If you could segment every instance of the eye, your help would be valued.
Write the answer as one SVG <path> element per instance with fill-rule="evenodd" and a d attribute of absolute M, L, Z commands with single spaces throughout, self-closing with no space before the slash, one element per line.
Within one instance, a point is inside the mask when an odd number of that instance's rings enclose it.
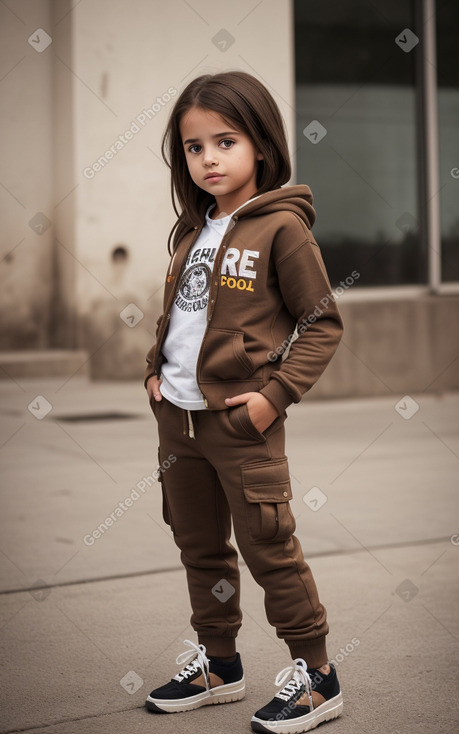
<path fill-rule="evenodd" d="M 194 145 L 189 146 L 188 151 L 192 153 L 199 153 L 201 148 L 201 146 L 197 144 L 192 144 Z M 200 150 L 195 150 L 198 149 Z"/>
<path fill-rule="evenodd" d="M 220 145 L 222 145 L 224 149 L 228 149 L 232 147 L 234 145 L 234 141 L 233 141 L 229 139 L 225 139 L 220 142 Z"/>

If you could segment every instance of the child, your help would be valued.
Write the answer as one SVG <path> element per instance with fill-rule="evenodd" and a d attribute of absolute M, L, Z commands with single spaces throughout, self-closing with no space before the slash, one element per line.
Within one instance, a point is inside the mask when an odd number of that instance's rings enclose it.
<path fill-rule="evenodd" d="M 162 154 L 171 169 L 173 205 L 178 217 L 169 239 L 172 257 L 166 279 L 163 314 L 158 321 L 156 342 L 148 354 L 145 384 L 159 430 L 159 462 L 173 455 L 162 475 L 163 514 L 172 531 L 185 568 L 198 645 L 186 640 L 189 649 L 176 660 L 184 668 L 167 684 L 151 692 L 145 705 L 153 712 L 185 712 L 211 703 L 224 703 L 244 698 L 245 687 L 240 655 L 236 651 L 236 637 L 241 624 L 237 554 L 230 540 L 232 519 L 237 545 L 253 577 L 264 589 L 267 618 L 287 644 L 294 662 L 277 677 L 278 694 L 252 717 L 253 732 L 303 733 L 342 713 L 342 699 L 335 668 L 327 662 L 325 639 L 328 629 L 325 610 L 319 599 L 312 573 L 303 556 L 289 502 L 292 497 L 284 445 L 285 409 L 315 383 L 336 351 L 342 332 L 342 321 L 333 299 L 322 309 L 319 303 L 331 290 L 321 255 L 310 229 L 315 218 L 310 189 L 304 185 L 281 188 L 290 178 L 289 156 L 281 115 L 271 95 L 257 79 L 241 71 L 199 76 L 184 89 L 174 106 L 163 141 Z"/>

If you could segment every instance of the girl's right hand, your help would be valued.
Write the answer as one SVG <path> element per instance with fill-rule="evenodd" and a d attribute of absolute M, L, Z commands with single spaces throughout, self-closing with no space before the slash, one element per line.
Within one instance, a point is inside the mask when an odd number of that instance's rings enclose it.
<path fill-rule="evenodd" d="M 162 400 L 162 396 L 159 388 L 161 384 L 162 380 L 157 377 L 157 375 L 152 375 L 148 380 L 146 386 L 147 392 L 150 402 L 153 399 L 158 402 Z"/>

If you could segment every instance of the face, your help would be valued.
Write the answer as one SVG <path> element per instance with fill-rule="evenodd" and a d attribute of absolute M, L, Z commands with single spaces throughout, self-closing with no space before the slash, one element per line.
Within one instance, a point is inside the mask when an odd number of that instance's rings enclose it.
<path fill-rule="evenodd" d="M 180 131 L 189 172 L 192 179 L 198 187 L 215 196 L 217 203 L 217 215 L 223 212 L 229 214 L 255 194 L 257 189 L 256 183 L 257 163 L 264 157 L 257 150 L 249 137 L 244 132 L 237 130 L 233 124 L 228 124 L 218 113 L 193 106 L 183 117 L 180 123 Z"/>

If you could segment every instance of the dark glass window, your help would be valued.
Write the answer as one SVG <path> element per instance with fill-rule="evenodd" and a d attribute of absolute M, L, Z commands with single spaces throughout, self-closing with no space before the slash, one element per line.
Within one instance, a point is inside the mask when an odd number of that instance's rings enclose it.
<path fill-rule="evenodd" d="M 440 170 L 440 194 L 442 259 L 442 279 L 447 282 L 459 281 L 459 44 L 459 4 L 456 0 L 448 2 L 437 0 L 436 13 L 437 49 L 438 118 L 439 126 Z"/>
<path fill-rule="evenodd" d="M 309 183 L 313 192 L 318 216 L 314 231 L 323 253 L 332 284 L 336 285 L 355 269 L 361 274 L 355 286 L 399 285 L 427 282 L 427 259 L 420 235 L 418 208 L 419 199 L 416 76 L 417 56 L 420 44 L 416 42 L 414 3 L 391 0 L 320 0 L 295 0 L 296 128 L 297 183 Z"/>

